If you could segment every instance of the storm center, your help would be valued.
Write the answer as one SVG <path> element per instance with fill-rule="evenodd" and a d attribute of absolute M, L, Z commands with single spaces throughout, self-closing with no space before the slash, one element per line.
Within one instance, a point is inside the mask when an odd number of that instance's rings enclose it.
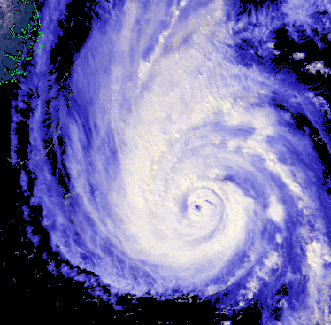
<path fill-rule="evenodd" d="M 186 210 L 184 213 L 184 221 L 182 225 L 184 229 L 183 232 L 193 234 L 205 234 L 213 230 L 217 225 L 223 215 L 224 209 L 224 205 L 223 201 L 213 190 L 204 188 L 196 190 L 190 193 L 186 200 L 185 207 L 186 205 Z"/>

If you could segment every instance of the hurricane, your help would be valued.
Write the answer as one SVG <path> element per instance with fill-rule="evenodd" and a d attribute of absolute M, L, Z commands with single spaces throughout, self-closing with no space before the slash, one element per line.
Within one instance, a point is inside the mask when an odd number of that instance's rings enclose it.
<path fill-rule="evenodd" d="M 96 2 L 47 0 L 38 4 L 41 31 L 26 75 L 21 77 L 12 110 L 12 163 L 20 174 L 20 183 L 25 199 L 21 203 L 21 216 L 26 222 L 26 236 L 47 265 L 49 276 L 56 283 L 64 275 L 70 298 L 72 282 L 81 288 L 87 287 L 90 296 L 103 301 L 111 322 L 114 316 L 125 322 L 125 312 L 133 312 L 132 321 L 169 323 L 268 324 L 331 324 L 331 232 L 330 161 L 329 55 L 331 11 L 330 1 L 274 1 L 200 0 L 114 1 L 100 0 Z"/>

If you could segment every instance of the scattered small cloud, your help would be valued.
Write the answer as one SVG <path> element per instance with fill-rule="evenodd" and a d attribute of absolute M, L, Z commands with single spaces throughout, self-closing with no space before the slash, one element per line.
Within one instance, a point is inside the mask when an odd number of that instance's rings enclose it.
<path fill-rule="evenodd" d="M 296 52 L 298 53 L 294 53 L 293 56 L 294 59 L 297 60 L 303 59 L 305 56 L 305 55 L 306 54 L 302 53 Z"/>
<path fill-rule="evenodd" d="M 311 73 L 316 74 L 316 71 L 320 71 L 320 73 L 325 74 L 325 75 L 330 74 L 330 70 L 324 67 L 323 62 L 324 61 L 316 61 L 306 66 L 305 69 L 309 70 Z"/>

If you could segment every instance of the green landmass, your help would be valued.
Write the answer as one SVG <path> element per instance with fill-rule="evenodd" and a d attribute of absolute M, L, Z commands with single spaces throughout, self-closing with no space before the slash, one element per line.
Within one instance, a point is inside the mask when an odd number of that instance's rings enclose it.
<path fill-rule="evenodd" d="M 31 59 L 34 53 L 33 47 L 37 40 L 40 33 L 40 29 L 39 15 L 35 7 L 30 1 L 18 0 L 1 0 L 0 3 L 0 84 L 12 81 L 16 81 L 19 76 L 24 73 L 23 65 L 28 63 Z"/>

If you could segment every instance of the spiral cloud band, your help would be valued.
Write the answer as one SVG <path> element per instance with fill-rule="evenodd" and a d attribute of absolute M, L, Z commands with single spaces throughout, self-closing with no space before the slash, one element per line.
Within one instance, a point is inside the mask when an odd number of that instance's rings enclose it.
<path fill-rule="evenodd" d="M 330 201 L 326 174 L 330 143 L 326 126 L 330 115 L 326 99 L 301 76 L 304 72 L 310 77 L 318 69 L 327 75 L 328 71 L 321 63 L 295 70 L 304 55 L 293 51 L 288 67 L 280 59 L 293 42 L 299 47 L 298 25 L 321 50 L 329 38 L 310 33 L 312 24 L 321 30 L 330 23 L 329 5 L 322 1 L 303 7 L 295 0 L 276 5 L 266 4 L 260 8 L 252 4 L 246 12 L 237 1 L 187 1 L 125 2 L 111 5 L 106 1 L 99 1 L 90 32 L 75 55 L 68 74 L 53 76 L 51 64 L 45 66 L 53 47 L 58 51 L 57 24 L 52 3 L 45 5 L 44 17 L 51 43 L 42 47 L 36 59 L 34 86 L 39 96 L 33 104 L 35 111 L 32 117 L 30 138 L 32 150 L 30 168 L 36 174 L 34 200 L 43 206 L 43 225 L 50 234 L 52 248 L 72 265 L 99 278 L 100 286 L 108 287 L 112 293 L 169 298 L 176 296 L 197 296 L 205 301 L 216 299 L 215 307 L 230 319 L 235 310 L 245 310 L 254 300 L 266 307 L 261 313 L 262 324 L 330 324 L 330 310 Z M 43 144 L 46 138 L 52 138 L 56 168 L 38 157 L 48 157 Z M 49 130 L 41 133 L 43 117 L 51 119 Z M 293 36 L 283 47 L 284 28 Z M 317 138 L 324 142 L 322 151 L 317 150 Z M 326 11 L 322 19 L 313 15 Z M 42 81 L 45 75 L 49 76 L 46 86 Z"/>
<path fill-rule="evenodd" d="M 278 154 L 271 140 L 277 137 L 277 133 L 282 133 L 282 141 L 291 142 L 286 137 L 287 131 L 279 126 L 275 114 L 266 107 L 254 107 L 254 100 L 250 99 L 247 95 L 235 104 L 222 93 L 216 96 L 214 88 L 207 84 L 204 75 L 192 82 L 186 82 L 198 67 L 192 64 L 176 78 L 173 72 L 191 57 L 199 57 L 199 52 L 191 51 L 175 58 L 168 56 L 165 63 L 161 61 L 156 76 L 152 76 L 154 83 L 137 108 L 133 108 L 132 118 L 133 122 L 129 121 L 124 140 L 128 145 L 123 154 L 123 179 L 121 179 L 126 194 L 120 204 L 121 208 L 117 215 L 126 215 L 128 220 L 125 227 L 128 231 L 129 250 L 134 252 L 133 257 L 140 256 L 165 266 L 165 274 L 177 274 L 176 268 L 179 267 L 179 275 L 191 279 L 206 279 L 205 275 L 217 270 L 238 250 L 242 250 L 249 239 L 249 235 L 256 237 L 261 229 L 264 221 L 268 218 L 281 226 L 283 216 L 282 205 L 278 198 L 283 194 L 273 184 L 277 178 L 289 186 L 293 196 L 299 201 L 307 200 L 299 185 L 290 174 L 301 172 L 279 162 Z M 178 85 L 187 83 L 189 88 L 181 92 L 169 88 L 169 94 L 163 85 L 161 99 L 158 93 L 162 83 L 171 84 L 170 80 Z M 194 218 L 191 201 L 195 202 L 197 195 L 201 196 L 202 206 L 198 223 Z M 235 72 L 228 71 L 218 59 L 214 64 L 216 73 L 228 76 Z M 265 208 L 256 202 L 259 191 L 265 198 Z M 224 90 L 230 87 L 225 81 L 218 87 Z M 243 86 L 237 83 L 236 90 L 244 94 Z M 187 204 L 188 215 L 183 212 L 183 205 Z M 185 98 L 187 91 L 190 95 L 190 103 Z M 203 66 L 207 64 L 200 59 L 198 64 Z M 245 194 L 241 186 L 248 187 Z M 209 208 L 213 211 L 214 216 L 210 215 Z M 289 160 L 293 153 L 288 151 Z M 116 201 L 121 201 L 120 197 L 116 196 Z M 249 182 L 255 182 L 254 188 Z M 254 245 L 261 245 L 258 240 Z M 259 92 L 268 91 L 261 88 Z M 209 205 L 208 201 L 215 201 Z"/>

